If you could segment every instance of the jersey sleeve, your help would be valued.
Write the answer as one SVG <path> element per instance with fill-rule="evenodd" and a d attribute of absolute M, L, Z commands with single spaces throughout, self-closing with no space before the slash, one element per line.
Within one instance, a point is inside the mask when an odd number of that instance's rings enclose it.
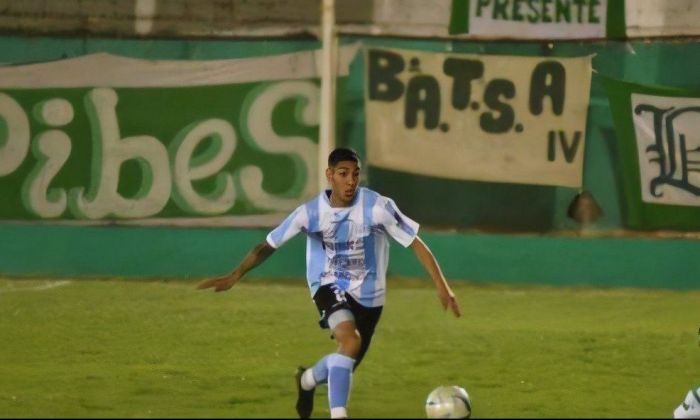
<path fill-rule="evenodd" d="M 296 209 L 278 226 L 270 232 L 268 234 L 266 238 L 267 243 L 275 249 L 281 246 L 300 232 L 308 230 L 308 218 L 306 212 L 305 206 L 302 205 Z"/>
<path fill-rule="evenodd" d="M 395 204 L 393 200 L 387 198 L 384 200 L 378 200 L 380 219 L 381 224 L 387 233 L 395 240 L 404 247 L 410 246 L 413 241 L 417 236 L 420 225 L 416 222 L 402 213 Z"/>

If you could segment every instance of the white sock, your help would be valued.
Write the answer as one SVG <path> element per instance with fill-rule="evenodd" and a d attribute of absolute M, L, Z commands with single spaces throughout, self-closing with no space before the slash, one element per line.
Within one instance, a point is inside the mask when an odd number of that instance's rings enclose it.
<path fill-rule="evenodd" d="M 336 407 L 330 409 L 331 418 L 347 418 L 347 412 L 345 407 Z"/>
<path fill-rule="evenodd" d="M 301 385 L 302 389 L 308 391 L 316 387 L 316 382 L 314 378 L 312 369 L 308 368 L 310 369 L 306 369 L 302 375 L 301 380 Z"/>

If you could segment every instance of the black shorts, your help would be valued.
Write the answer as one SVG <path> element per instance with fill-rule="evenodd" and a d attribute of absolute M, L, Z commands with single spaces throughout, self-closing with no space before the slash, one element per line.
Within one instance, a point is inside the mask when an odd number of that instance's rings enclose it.
<path fill-rule="evenodd" d="M 370 324 L 373 329 L 379 319 L 383 307 L 366 307 L 360 304 L 349 294 L 339 289 L 333 284 L 328 284 L 320 287 L 312 298 L 317 307 L 320 317 L 319 324 L 322 329 L 329 329 L 328 319 L 330 315 L 339 310 L 346 309 L 350 311 L 355 318 L 356 326 L 360 329 L 360 324 Z"/>
<path fill-rule="evenodd" d="M 347 309 L 354 315 L 356 327 L 361 337 L 361 347 L 355 363 L 355 369 L 357 367 L 364 356 L 369 346 L 377 324 L 380 318 L 383 307 L 366 307 L 360 304 L 350 295 L 341 290 L 337 289 L 332 283 L 319 287 L 313 298 L 319 312 L 320 317 L 319 324 L 322 329 L 329 329 L 328 317 L 333 313 L 341 309 Z"/>

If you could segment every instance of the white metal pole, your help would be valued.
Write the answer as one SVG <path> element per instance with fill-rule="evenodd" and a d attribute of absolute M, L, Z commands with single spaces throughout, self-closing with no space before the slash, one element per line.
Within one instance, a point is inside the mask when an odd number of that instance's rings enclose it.
<path fill-rule="evenodd" d="M 335 146 L 335 87 L 337 55 L 337 48 L 335 30 L 335 15 L 334 6 L 335 0 L 322 0 L 321 15 L 322 23 L 321 82 L 319 142 L 318 153 L 319 192 L 326 188 L 325 170 L 327 166 L 327 156 Z"/>

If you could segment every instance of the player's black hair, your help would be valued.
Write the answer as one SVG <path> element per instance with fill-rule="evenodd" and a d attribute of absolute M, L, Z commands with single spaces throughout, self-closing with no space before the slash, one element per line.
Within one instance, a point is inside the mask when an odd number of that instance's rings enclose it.
<path fill-rule="evenodd" d="M 351 148 L 340 147 L 335 149 L 329 154 L 328 159 L 328 167 L 335 167 L 339 162 L 344 161 L 353 161 L 359 164 L 360 160 L 358 154 Z"/>

